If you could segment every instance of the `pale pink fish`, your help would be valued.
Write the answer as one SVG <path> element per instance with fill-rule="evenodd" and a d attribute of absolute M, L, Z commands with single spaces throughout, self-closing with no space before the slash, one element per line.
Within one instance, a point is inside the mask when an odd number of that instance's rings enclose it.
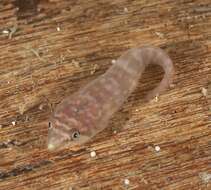
<path fill-rule="evenodd" d="M 161 66 L 165 72 L 162 80 L 158 86 L 147 95 L 148 100 L 155 97 L 169 87 L 173 80 L 174 70 L 173 63 L 167 54 L 161 49 L 147 46 L 139 48 L 132 48 L 119 57 L 115 63 L 102 75 L 86 85 L 77 92 L 63 100 L 56 108 L 50 118 L 48 140 L 48 149 L 52 150 L 69 146 L 70 147 L 82 144 L 88 141 L 107 126 L 109 120 L 113 115 L 121 106 L 138 84 L 139 79 L 147 66 L 150 64 L 156 64 Z"/>

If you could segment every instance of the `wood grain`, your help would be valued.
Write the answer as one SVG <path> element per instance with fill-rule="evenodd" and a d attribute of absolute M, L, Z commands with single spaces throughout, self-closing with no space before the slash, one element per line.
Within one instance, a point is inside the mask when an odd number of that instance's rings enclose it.
<path fill-rule="evenodd" d="M 114 1 L 108 0 L 99 1 L 91 0 L 84 1 L 56 0 L 0 0 L 0 132 L 0 189 L 31 190 L 49 189 L 56 190 L 66 190 L 73 189 L 90 190 L 101 189 L 110 190 L 133 189 L 166 190 L 170 189 L 183 190 L 191 189 L 195 190 L 211 188 L 211 99 L 210 89 L 211 77 L 211 11 L 210 0 L 164 0 L 160 1 L 156 0 L 118 0 Z M 145 102 L 143 98 L 147 91 L 153 88 L 162 77 L 161 69 L 150 67 L 141 79 L 138 87 L 121 109 L 113 118 L 108 128 L 87 144 L 72 150 L 67 149 L 51 153 L 46 150 L 47 126 L 48 117 L 51 111 L 61 100 L 101 74 L 111 65 L 111 61 L 117 58 L 127 49 L 144 44 L 158 46 L 166 50 L 172 58 L 176 68 L 176 74 L 173 87 L 165 93 L 159 97 L 158 101 Z M 89 156 L 91 151 L 96 151 L 96 157 Z M 202 92 L 202 88 L 208 89 L 206 96 Z M 155 151 L 155 146 L 160 146 L 160 151 Z M 129 185 L 125 184 L 125 179 L 129 179 Z"/>

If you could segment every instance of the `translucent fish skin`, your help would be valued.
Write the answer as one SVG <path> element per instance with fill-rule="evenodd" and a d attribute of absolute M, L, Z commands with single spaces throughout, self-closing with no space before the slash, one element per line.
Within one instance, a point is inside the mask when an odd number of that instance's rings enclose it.
<path fill-rule="evenodd" d="M 132 48 L 119 57 L 115 63 L 103 74 L 72 95 L 64 99 L 56 108 L 50 119 L 50 125 L 48 137 L 48 150 L 54 150 L 60 148 L 67 147 L 65 146 L 71 147 L 77 144 L 82 144 L 88 141 L 107 126 L 109 120 L 113 115 L 121 106 L 137 85 L 140 78 L 146 67 L 150 64 L 156 64 L 161 66 L 165 72 L 162 80 L 156 88 L 147 94 L 147 99 L 151 99 L 162 92 L 167 89 L 172 82 L 174 74 L 174 69 L 172 61 L 164 51 L 159 48 L 145 46 L 147 47 L 136 48 Z"/>

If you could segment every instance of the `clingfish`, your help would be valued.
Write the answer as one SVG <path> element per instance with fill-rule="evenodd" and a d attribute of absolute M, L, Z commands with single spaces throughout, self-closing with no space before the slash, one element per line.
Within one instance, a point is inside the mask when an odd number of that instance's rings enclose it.
<path fill-rule="evenodd" d="M 155 97 L 167 89 L 172 84 L 174 73 L 174 69 L 172 61 L 168 55 L 161 49 L 155 47 L 145 46 L 143 47 L 130 49 L 121 55 L 106 72 L 77 91 L 59 103 L 50 117 L 49 123 L 48 140 L 47 142 L 49 150 L 56 150 L 61 148 L 84 144 L 91 139 L 97 134 L 108 126 L 108 123 L 110 119 L 121 106 L 138 84 L 140 78 L 146 67 L 150 64 L 156 64 L 162 67 L 164 74 L 163 78 L 156 88 L 147 94 L 147 99 L 149 100 Z"/>

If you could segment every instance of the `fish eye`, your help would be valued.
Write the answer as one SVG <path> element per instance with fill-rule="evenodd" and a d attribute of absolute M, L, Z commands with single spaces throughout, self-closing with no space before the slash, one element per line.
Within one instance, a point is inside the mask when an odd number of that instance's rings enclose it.
<path fill-rule="evenodd" d="M 78 131 L 74 131 L 72 134 L 72 138 L 73 140 L 77 140 L 80 136 L 80 132 Z"/>

